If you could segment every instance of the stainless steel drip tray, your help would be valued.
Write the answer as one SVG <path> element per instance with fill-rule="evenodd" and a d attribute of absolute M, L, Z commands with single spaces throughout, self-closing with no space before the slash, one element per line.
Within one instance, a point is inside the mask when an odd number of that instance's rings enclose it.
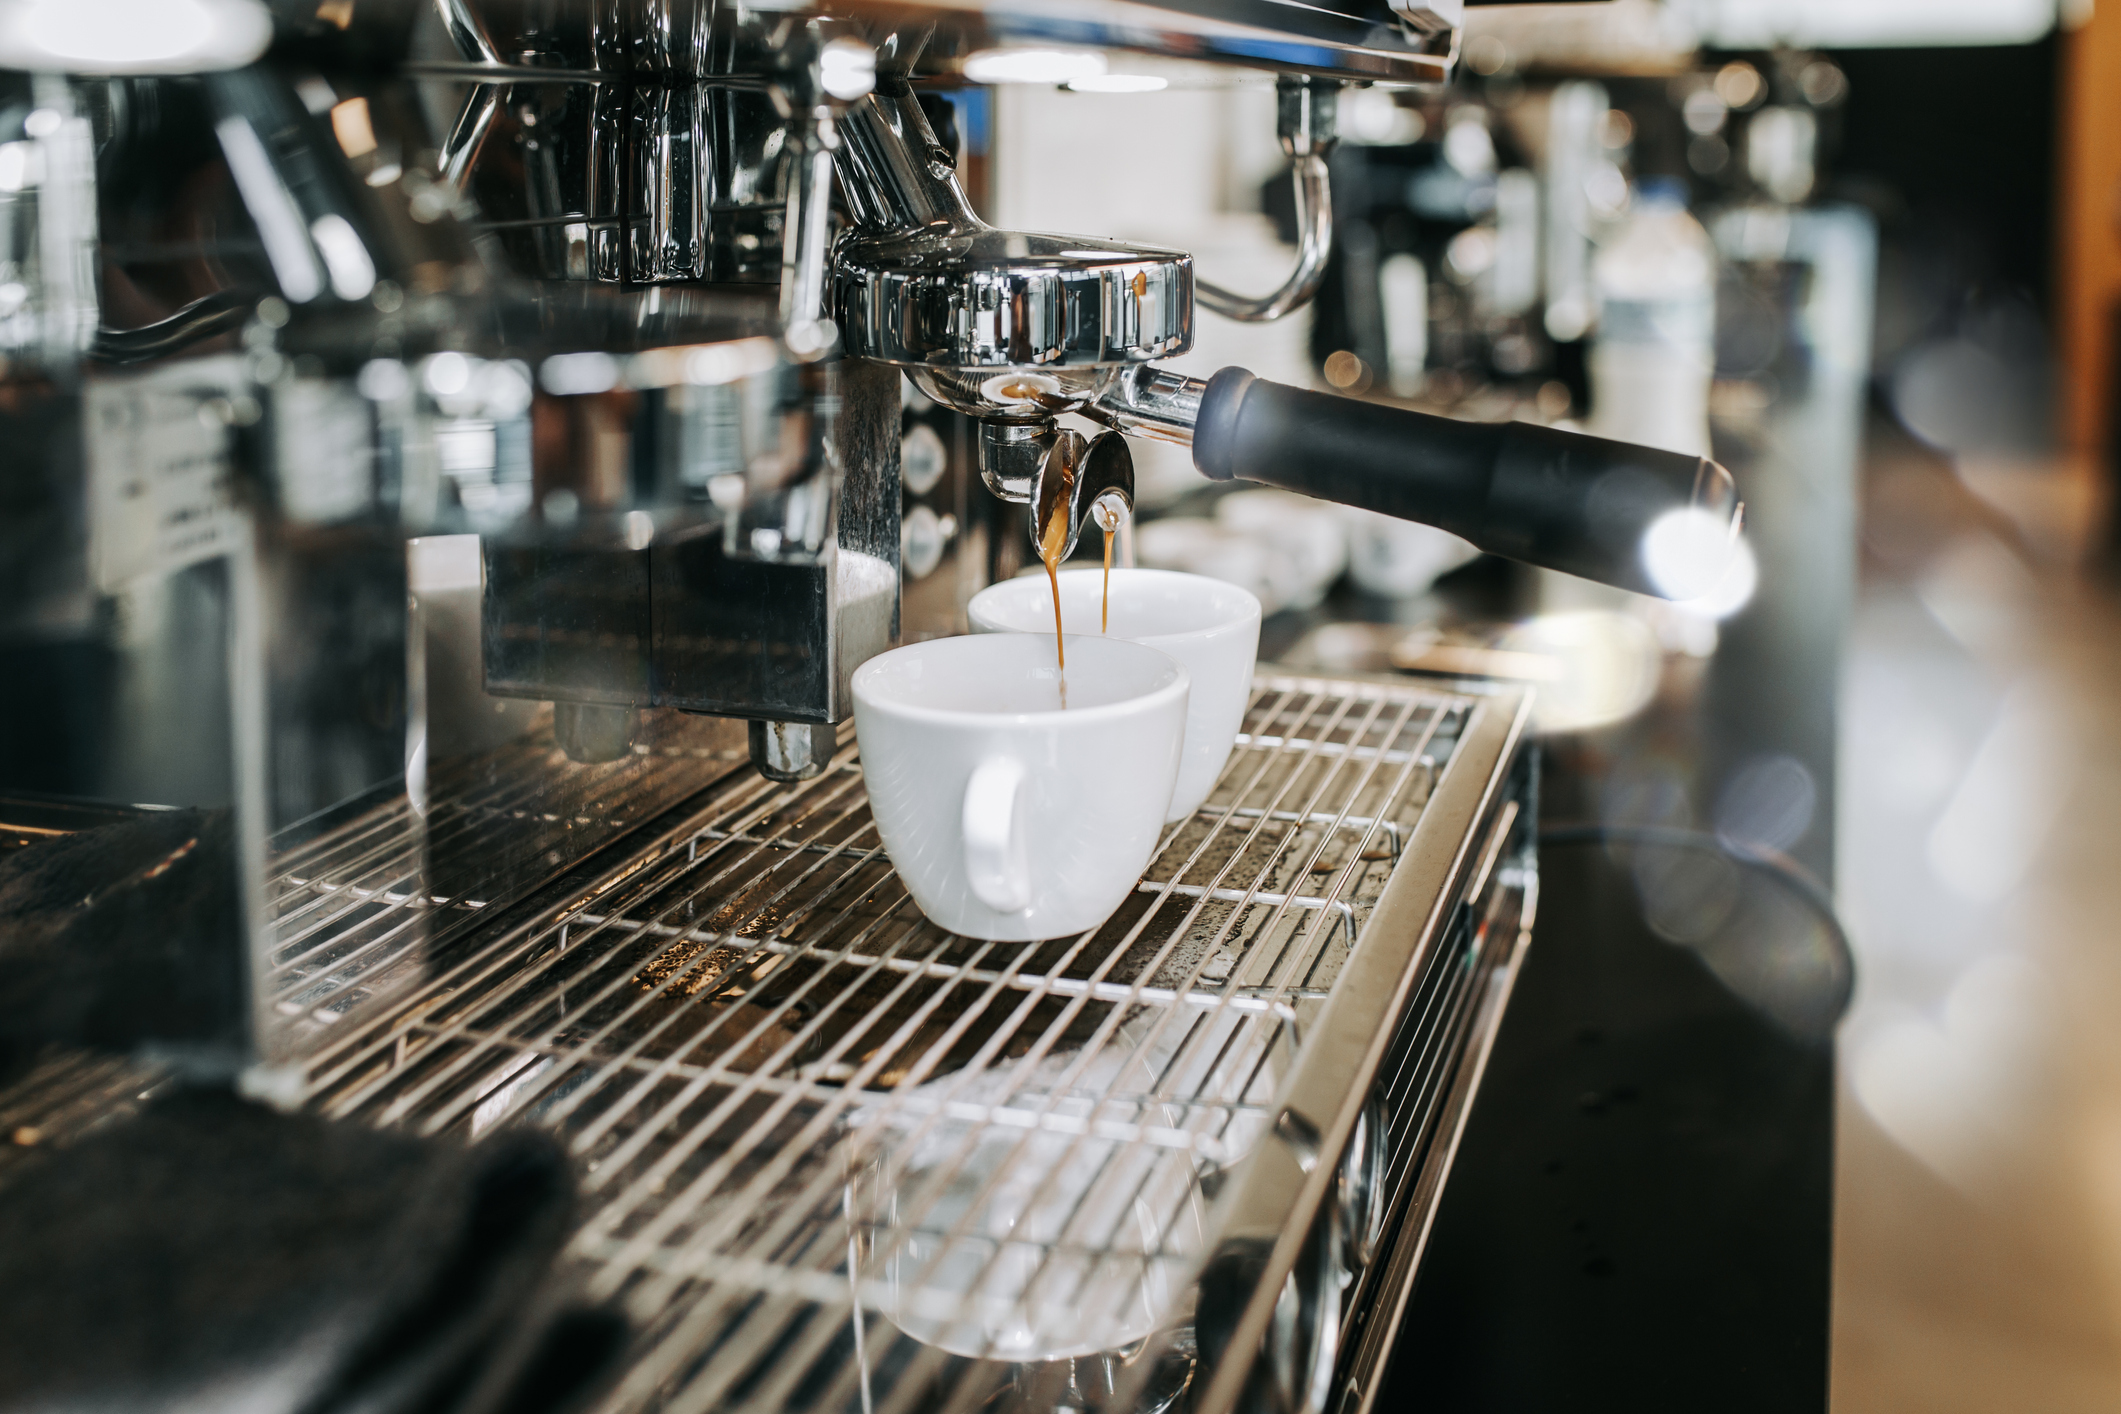
<path fill-rule="evenodd" d="M 849 731 L 829 771 L 795 788 L 728 774 L 646 829 L 424 957 L 424 972 L 325 1029 L 299 1065 L 308 1105 L 335 1116 L 475 1137 L 509 1122 L 552 1126 L 583 1162 L 586 1219 L 572 1244 L 594 1296 L 622 1303 L 642 1335 L 612 1408 L 896 1411 L 1007 1398 L 1026 1405 L 1158 1407 L 1191 1380 L 1196 1403 L 1213 1391 L 1194 1366 L 1195 1306 L 1236 1313 L 1200 1341 L 1268 1349 L 1245 1322 L 1289 1287 L 1379 1288 L 1398 1232 L 1439 1182 L 1528 922 L 1530 859 L 1517 818 L 1523 697 L 1264 673 L 1224 777 L 1204 809 L 1169 830 L 1136 893 L 1110 920 L 1080 937 L 1002 944 L 946 934 L 920 916 L 880 850 Z M 1257 1362 L 1254 1382 L 1329 1379 L 1368 1346 L 1348 1312 L 1304 1298 L 1306 1339 Z M 1264 1202 L 1298 1235 L 1324 1224 L 1338 1267 L 1322 1276 L 1267 1254 L 1236 1284 L 1213 1276 L 1234 1224 L 1256 1226 Z M 1330 1160 L 1281 1196 L 1273 1161 L 1294 1140 Z"/>
<path fill-rule="evenodd" d="M 739 773 L 748 758 L 743 723 L 663 711 L 642 712 L 630 751 L 615 761 L 585 765 L 567 760 L 553 738 L 551 706 L 540 705 L 527 734 L 498 748 L 432 766 L 425 803 L 400 792 L 327 828 L 291 831 L 273 840 L 266 900 L 273 932 L 258 982 L 260 1030 L 274 1059 L 310 1052 L 344 1022 L 358 1023 L 424 986 L 438 964 L 462 948 L 492 916 L 614 848 L 638 847 L 633 837 L 663 813 Z"/>

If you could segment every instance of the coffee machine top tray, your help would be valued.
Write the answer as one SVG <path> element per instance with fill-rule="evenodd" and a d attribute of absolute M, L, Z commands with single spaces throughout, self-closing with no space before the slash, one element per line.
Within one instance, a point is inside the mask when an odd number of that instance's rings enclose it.
<path fill-rule="evenodd" d="M 964 55 L 990 46 L 1044 42 L 1173 55 L 1291 73 L 1309 73 L 1357 82 L 1440 83 L 1449 78 L 1463 9 L 1458 0 L 1320 0 L 1302 5 L 1270 0 L 936 0 L 832 0 L 831 8 L 894 18 L 929 17 L 937 22 L 936 39 L 923 56 L 923 69 L 946 68 Z"/>
<path fill-rule="evenodd" d="M 790 787 L 740 769 L 741 753 L 655 747 L 598 767 L 566 762 L 541 727 L 454 807 L 431 801 L 425 829 L 509 841 L 512 875 L 475 897 L 408 874 L 400 806 L 358 814 L 282 850 L 272 901 L 281 922 L 279 1013 L 303 1023 L 285 1100 L 338 1117 L 475 1140 L 509 1124 L 551 1128 L 582 1165 L 586 1219 L 572 1242 L 593 1295 L 624 1307 L 639 1341 L 609 1408 L 895 1411 L 931 1397 L 1153 1410 L 1189 1393 L 1198 1408 L 1368 1406 L 1530 922 L 1536 887 L 1522 693 L 1267 673 L 1259 677 L 1236 750 L 1207 805 L 1169 830 L 1129 905 L 1084 936 L 1006 945 L 946 934 L 918 915 L 877 843 L 850 729 L 824 775 Z M 153 1085 L 134 1064 L 55 1058 L 0 1100 L 0 1132 L 62 1139 Z M 536 879 L 543 842 L 601 829 L 610 843 Z M 562 809 L 550 773 L 582 778 Z"/>

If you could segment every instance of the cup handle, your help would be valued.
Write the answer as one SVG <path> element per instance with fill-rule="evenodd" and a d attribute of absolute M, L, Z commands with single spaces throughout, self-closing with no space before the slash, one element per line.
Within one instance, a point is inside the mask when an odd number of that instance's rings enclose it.
<path fill-rule="evenodd" d="M 965 869 L 972 891 L 982 903 L 1000 913 L 1016 913 L 1029 906 L 1031 891 L 1026 845 L 1017 821 L 1017 801 L 1025 770 L 1019 762 L 1004 757 L 983 761 L 972 773 L 963 797 L 962 832 Z"/>

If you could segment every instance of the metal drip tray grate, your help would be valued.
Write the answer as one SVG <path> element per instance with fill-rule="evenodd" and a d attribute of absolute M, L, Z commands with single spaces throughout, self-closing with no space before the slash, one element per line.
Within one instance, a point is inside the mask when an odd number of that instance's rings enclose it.
<path fill-rule="evenodd" d="M 312 1103 L 327 1112 L 428 1131 L 482 1132 L 515 1116 L 560 1130 L 584 1162 L 590 1204 L 574 1250 L 593 1265 L 593 1294 L 621 1300 L 648 1334 L 618 1405 L 898 1410 L 960 1385 L 967 1357 L 1028 1362 L 1128 1346 L 1177 1319 L 1203 1252 L 1205 1211 L 1218 1179 L 1266 1130 L 1275 1087 L 1361 933 L 1457 742 L 1474 700 L 1398 685 L 1262 677 L 1231 761 L 1203 810 L 1168 831 L 1135 896 L 1090 934 L 1019 945 L 945 934 L 920 916 L 881 851 L 848 732 L 829 772 L 794 789 L 733 777 L 634 855 L 572 880 L 561 902 L 507 912 L 430 961 L 425 984 L 306 1061 Z"/>
<path fill-rule="evenodd" d="M 334 1026 L 380 998 L 421 982 L 432 953 L 479 923 L 479 914 L 545 880 L 740 766 L 747 758 L 740 724 L 708 723 L 671 713 L 652 715 L 631 752 L 613 763 L 580 765 L 567 761 L 553 742 L 549 708 L 522 741 L 439 770 L 427 789 L 431 807 L 421 814 L 403 794 L 342 824 L 277 844 L 266 901 L 274 932 L 261 983 L 281 1049 L 309 1050 L 322 1028 Z"/>
<path fill-rule="evenodd" d="M 98 1126 L 130 1113 L 171 1082 L 170 1073 L 162 1067 L 142 1061 L 52 1049 L 28 1073 L 0 1093 L 0 1182 L 11 1168 L 45 1144 L 65 1144 Z"/>
<path fill-rule="evenodd" d="M 308 1107 L 365 1122 L 474 1138 L 505 1123 L 538 1123 L 564 1136 L 584 1168 L 584 1220 L 571 1245 L 593 1297 L 623 1304 L 641 1335 L 611 1408 L 824 1410 L 884 1414 L 1012 1400 L 1026 1407 L 1168 1404 L 1193 1376 L 1192 1317 L 1225 1208 L 1256 1190 L 1262 1146 L 1322 1138 L 1291 1106 L 1323 1072 L 1397 1107 L 1340 1150 L 1376 1149 L 1401 1180 L 1365 1171 L 1365 1193 L 1401 1194 L 1417 1175 L 1433 1189 L 1448 1161 L 1448 1096 L 1469 1096 L 1512 954 L 1494 904 L 1437 907 L 1448 893 L 1481 894 L 1517 811 L 1505 802 L 1523 701 L 1385 682 L 1262 675 L 1223 779 L 1200 812 L 1168 829 L 1135 893 L 1108 921 L 1082 936 L 1006 944 L 946 934 L 919 915 L 880 849 L 849 730 L 826 774 L 789 788 L 696 750 L 573 773 L 548 755 L 442 784 L 422 832 L 385 809 L 352 819 L 280 854 L 276 997 L 358 989 L 366 1003 L 307 1026 L 295 1070 Z M 620 847 L 575 856 L 510 894 L 439 881 L 433 846 L 565 813 L 635 822 Z M 0 1097 L 15 1124 L 76 1126 L 151 1089 L 151 1071 L 75 1060 L 42 1083 Z M 1353 1015 L 1375 1045 L 1366 1070 L 1315 1054 Z M 1389 1234 L 1381 1207 L 1358 1222 L 1372 1248 Z M 566 788 L 531 791 L 541 759 Z"/>

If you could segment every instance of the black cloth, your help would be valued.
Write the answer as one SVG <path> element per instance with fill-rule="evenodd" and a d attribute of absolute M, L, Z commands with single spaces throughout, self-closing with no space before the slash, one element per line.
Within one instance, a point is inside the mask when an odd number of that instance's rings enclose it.
<path fill-rule="evenodd" d="M 243 1052 L 247 1026 L 246 941 L 231 812 L 188 809 L 144 812 L 133 819 L 80 831 L 0 856 L 0 1073 L 47 1041 L 130 1052 L 147 1044 L 217 1054 L 232 1063 Z"/>
<path fill-rule="evenodd" d="M 0 1189 L 0 1411 L 91 1408 L 108 1411 L 239 1408 L 259 1414 L 376 1414 L 452 1410 L 523 1414 L 572 1408 L 597 1393 L 625 1347 L 626 1329 L 612 1314 L 570 1309 L 554 1264 L 574 1221 L 574 1180 L 559 1146 L 536 1132 L 516 1131 L 470 1147 L 269 1110 L 220 1091 L 190 1090 L 153 1105 L 138 1116 L 23 1164 Z"/>

